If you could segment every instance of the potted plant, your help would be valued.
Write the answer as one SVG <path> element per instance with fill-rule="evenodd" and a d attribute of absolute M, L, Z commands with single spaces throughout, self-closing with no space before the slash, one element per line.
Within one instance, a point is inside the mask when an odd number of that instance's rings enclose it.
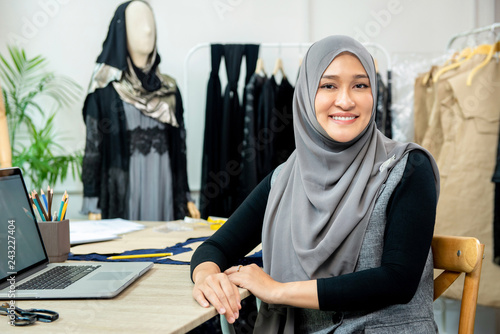
<path fill-rule="evenodd" d="M 0 54 L 0 77 L 2 81 L 3 92 L 12 153 L 12 165 L 21 168 L 32 187 L 40 188 L 47 183 L 53 185 L 58 181 L 64 182 L 70 170 L 73 178 L 81 174 L 81 164 L 83 152 L 79 151 L 70 153 L 66 151 L 61 141 L 63 137 L 54 130 L 54 118 L 59 108 L 71 105 L 77 98 L 81 90 L 80 86 L 70 79 L 47 70 L 47 60 L 40 55 L 30 59 L 26 55 L 24 50 L 16 47 L 8 47 L 10 61 Z"/>

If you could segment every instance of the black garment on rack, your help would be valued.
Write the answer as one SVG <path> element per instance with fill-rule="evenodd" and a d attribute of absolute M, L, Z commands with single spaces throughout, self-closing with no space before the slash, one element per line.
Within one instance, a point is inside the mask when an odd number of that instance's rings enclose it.
<path fill-rule="evenodd" d="M 257 177 L 259 182 L 267 175 L 270 173 L 273 168 L 274 140 L 274 134 L 271 125 L 273 121 L 273 116 L 276 98 L 276 94 L 278 87 L 274 76 L 272 76 L 263 84 L 262 94 L 260 98 L 262 99 L 262 108 L 259 108 L 259 112 L 257 116 L 257 128 L 256 147 L 258 148 L 257 163 Z"/>
<path fill-rule="evenodd" d="M 223 102 L 221 86 L 219 75 L 220 64 L 224 53 L 224 47 L 220 44 L 211 44 L 211 64 L 212 68 L 209 79 L 207 90 L 204 138 L 204 143 L 202 161 L 202 170 L 200 200 L 200 210 L 201 216 L 206 218 L 210 212 L 223 212 L 223 204 L 220 195 L 220 186 L 215 177 L 219 171 L 220 162 L 221 132 L 219 127 L 222 116 L 222 110 Z"/>
<path fill-rule="evenodd" d="M 200 199 L 200 211 L 202 217 L 215 216 L 229 217 L 239 204 L 238 197 L 238 181 L 241 170 L 241 146 L 243 138 L 243 111 L 240 105 L 240 99 L 238 95 L 238 84 L 243 57 L 246 57 L 246 66 L 247 76 L 244 80 L 249 80 L 256 67 L 259 45 L 229 44 L 212 46 L 212 70 L 207 93 L 207 106 L 202 173 L 202 181 Z M 223 98 L 219 99 L 221 90 L 218 73 L 222 54 L 224 58 L 228 79 Z"/>
<path fill-rule="evenodd" d="M 241 171 L 239 181 L 239 202 L 243 201 L 259 183 L 257 165 L 258 154 L 260 153 L 259 147 L 257 146 L 258 134 L 257 120 L 259 113 L 262 113 L 263 103 L 261 96 L 263 87 L 268 78 L 254 72 L 245 88 L 244 121 L 243 137 L 241 155 Z"/>
<path fill-rule="evenodd" d="M 226 179 L 221 182 L 221 193 L 223 204 L 223 211 L 215 214 L 216 216 L 229 217 L 236 208 L 236 203 L 235 199 L 237 188 L 237 182 L 240 169 L 240 156 L 238 152 L 238 147 L 242 140 L 242 135 L 243 127 L 240 104 L 238 93 L 238 83 L 240 75 L 240 69 L 245 49 L 245 45 L 234 44 L 232 45 L 224 45 L 225 62 L 228 80 L 224 95 L 223 112 L 220 127 L 222 137 L 220 151 L 221 156 L 220 163 L 220 176 Z"/>
<path fill-rule="evenodd" d="M 256 69 L 256 65 L 258 58 L 259 53 L 260 45 L 256 44 L 246 44 L 245 47 L 246 72 L 245 86 L 248 84 Z"/>
<path fill-rule="evenodd" d="M 293 127 L 293 100 L 294 88 L 287 79 L 288 78 L 284 77 L 277 88 L 275 96 L 275 106 L 271 125 L 274 133 L 273 148 L 273 164 L 272 168 L 276 167 L 287 160 L 290 155 L 295 149 L 295 143 Z"/>
<path fill-rule="evenodd" d="M 392 127 L 391 112 L 390 112 L 392 100 L 391 91 L 391 71 L 387 71 L 388 82 L 387 87 L 384 83 L 380 74 L 378 72 L 377 74 L 378 96 L 376 110 L 376 121 L 377 127 L 387 138 L 392 138 Z"/>
<path fill-rule="evenodd" d="M 500 134 L 499 136 L 497 148 L 497 157 L 495 170 L 491 181 L 495 183 L 494 208 L 493 236 L 494 250 L 493 258 L 495 264 L 500 265 Z"/>
<path fill-rule="evenodd" d="M 385 134 L 388 138 L 392 138 L 392 112 L 391 114 L 392 106 L 392 71 L 388 69 L 387 74 L 387 95 L 386 110 L 385 129 L 386 133 Z"/>

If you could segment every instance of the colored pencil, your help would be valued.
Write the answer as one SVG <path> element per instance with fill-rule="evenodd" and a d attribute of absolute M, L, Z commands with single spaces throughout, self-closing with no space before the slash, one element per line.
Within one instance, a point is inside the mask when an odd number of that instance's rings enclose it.
<path fill-rule="evenodd" d="M 52 204 L 52 190 L 49 185 L 48 187 L 47 194 L 48 202 L 47 211 L 50 216 L 51 217 L 49 217 L 51 221 L 53 220 L 51 208 Z"/>
<path fill-rule="evenodd" d="M 62 216 L 60 218 L 61 221 L 64 220 L 66 214 L 67 208 L 69 197 L 67 196 L 65 200 L 64 206 L 63 207 Z"/>
<path fill-rule="evenodd" d="M 123 259 L 145 258 L 160 257 L 173 256 L 173 253 L 153 253 L 151 254 L 140 254 L 130 255 L 112 256 L 107 258 L 108 260 Z"/>
<path fill-rule="evenodd" d="M 34 190 L 35 199 L 36 197 L 36 202 L 37 202 L 42 213 L 45 218 L 45 221 L 49 221 L 48 215 L 46 213 L 44 209 L 44 207 L 40 198 L 37 192 L 35 191 Z"/>
<path fill-rule="evenodd" d="M 44 209 L 48 209 L 48 203 L 47 198 L 44 192 L 43 193 L 43 189 L 39 189 L 41 190 L 40 195 L 42 198 L 44 205 L 45 203 Z"/>
<path fill-rule="evenodd" d="M 62 215 L 62 211 L 65 203 L 66 195 L 67 197 L 67 193 L 66 190 L 64 194 L 63 194 L 59 209 L 58 214 L 59 220 L 63 220 L 61 219 Z"/>

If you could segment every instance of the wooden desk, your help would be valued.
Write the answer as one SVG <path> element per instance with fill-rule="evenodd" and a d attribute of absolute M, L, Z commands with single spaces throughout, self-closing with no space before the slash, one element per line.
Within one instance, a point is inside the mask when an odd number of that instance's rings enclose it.
<path fill-rule="evenodd" d="M 216 310 L 212 307 L 206 309 L 198 305 L 192 297 L 191 293 L 193 285 L 190 278 L 188 265 L 175 265 L 155 264 L 153 268 L 135 282 L 119 295 L 112 299 L 74 300 L 24 300 L 16 301 L 16 305 L 21 308 L 45 308 L 59 312 L 60 319 L 52 323 L 38 323 L 31 326 L 14 328 L 7 323 L 7 317 L 0 317 L 0 333 L 25 333 L 29 332 L 58 333 L 184 333 L 196 327 L 217 314 Z M 172 246 L 179 242 L 184 242 L 186 238 L 208 236 L 214 232 L 207 227 L 198 226 L 191 231 L 176 231 L 165 233 L 154 231 L 166 223 L 141 222 L 148 227 L 144 230 L 124 235 L 121 239 L 72 247 L 71 251 L 76 254 L 82 254 L 94 252 L 103 253 L 110 253 L 142 248 L 156 248 Z M 171 258 L 188 262 L 193 252 L 186 252 Z M 240 288 L 242 298 L 248 297 L 249 293 Z M 194 250 L 199 244 L 190 244 Z"/>

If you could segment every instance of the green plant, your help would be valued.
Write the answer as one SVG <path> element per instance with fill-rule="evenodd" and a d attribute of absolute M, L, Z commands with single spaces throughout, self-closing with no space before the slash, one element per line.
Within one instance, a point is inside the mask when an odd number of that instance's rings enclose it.
<path fill-rule="evenodd" d="M 58 109 L 62 107 L 71 105 L 78 97 L 81 87 L 69 78 L 55 74 L 47 69 L 47 60 L 40 55 L 30 59 L 26 57 L 25 51 L 16 47 L 8 47 L 11 60 L 10 62 L 0 53 L 0 76 L 2 83 L 10 140 L 12 148 L 12 165 L 22 168 L 33 187 L 41 188 L 44 183 L 54 185 L 57 180 L 64 181 L 70 169 L 74 179 L 81 174 L 82 151 L 68 153 L 59 141 L 62 137 L 54 129 L 54 118 Z"/>

